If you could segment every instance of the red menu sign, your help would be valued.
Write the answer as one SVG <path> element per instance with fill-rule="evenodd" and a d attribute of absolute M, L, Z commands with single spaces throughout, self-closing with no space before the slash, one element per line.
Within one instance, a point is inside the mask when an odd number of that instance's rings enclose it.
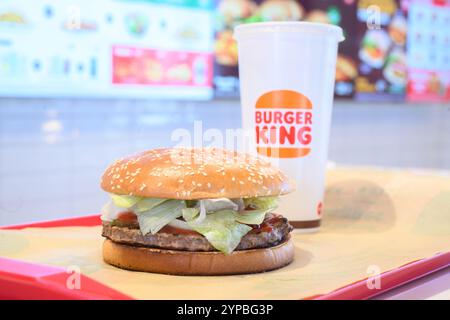
<path fill-rule="evenodd" d="M 195 86 L 204 86 L 208 87 L 212 85 L 212 54 L 208 53 L 168 51 L 156 49 L 152 49 L 121 46 L 114 46 L 112 51 L 113 79 L 113 84 L 154 85 L 172 85 Z"/>

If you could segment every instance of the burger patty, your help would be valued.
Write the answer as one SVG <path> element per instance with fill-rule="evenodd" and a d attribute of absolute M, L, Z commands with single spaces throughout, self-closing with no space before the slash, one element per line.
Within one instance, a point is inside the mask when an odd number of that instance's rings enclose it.
<path fill-rule="evenodd" d="M 182 233 L 174 232 L 165 232 L 164 229 L 155 234 L 142 235 L 137 223 L 119 224 L 108 222 L 103 222 L 103 228 L 102 235 L 114 242 L 130 245 L 176 250 L 191 251 L 217 251 L 208 241 L 203 235 L 195 232 Z M 250 249 L 272 247 L 284 241 L 293 227 L 289 224 L 287 219 L 279 215 L 272 214 L 268 214 L 263 224 L 255 227 L 241 239 L 241 241 L 235 250 L 246 250 Z"/>

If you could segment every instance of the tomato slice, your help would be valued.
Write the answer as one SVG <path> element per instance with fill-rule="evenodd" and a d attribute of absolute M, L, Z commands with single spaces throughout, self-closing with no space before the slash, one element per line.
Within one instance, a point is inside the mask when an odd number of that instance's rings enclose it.
<path fill-rule="evenodd" d="M 258 225 L 252 225 L 252 229 L 253 228 L 252 232 L 258 233 L 265 232 L 271 232 L 273 229 L 273 225 L 277 222 L 282 218 L 280 215 L 272 213 L 272 216 L 264 221 L 262 224 Z"/>
<path fill-rule="evenodd" d="M 198 235 L 198 232 L 197 232 L 193 230 L 184 229 L 170 226 L 171 225 L 166 225 L 158 232 L 161 233 L 177 234 L 188 235 Z"/>
<path fill-rule="evenodd" d="M 136 214 L 130 211 L 126 211 L 119 213 L 117 219 L 118 221 L 126 223 L 132 223 L 137 222 L 137 218 Z"/>

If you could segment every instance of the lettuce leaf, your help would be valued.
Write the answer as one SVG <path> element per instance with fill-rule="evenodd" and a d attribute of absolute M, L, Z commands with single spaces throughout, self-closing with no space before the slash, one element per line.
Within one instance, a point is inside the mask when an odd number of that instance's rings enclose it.
<path fill-rule="evenodd" d="M 188 230 L 193 230 L 188 224 L 187 222 L 181 219 L 173 219 L 168 225 L 176 228 Z"/>
<path fill-rule="evenodd" d="M 149 210 L 167 200 L 168 199 L 151 198 L 137 197 L 139 196 L 121 195 L 111 194 L 111 199 L 115 206 L 122 208 L 126 208 L 131 210 L 137 213 Z"/>
<path fill-rule="evenodd" d="M 116 219 L 120 213 L 124 211 L 124 209 L 117 206 L 111 201 L 110 201 L 104 205 L 101 210 L 101 220 L 104 221 L 108 221 L 110 222 Z"/>
<path fill-rule="evenodd" d="M 183 200 L 167 200 L 156 206 L 147 211 L 137 213 L 138 222 L 143 235 L 149 234 L 147 233 L 155 234 L 166 225 L 173 220 L 178 218 L 182 216 L 182 211 L 186 205 Z"/>
<path fill-rule="evenodd" d="M 234 211 L 241 211 L 245 209 L 245 207 L 244 200 L 242 198 L 238 198 L 236 199 L 231 199 L 231 201 L 233 201 L 238 207 L 238 209 Z"/>
<path fill-rule="evenodd" d="M 125 208 L 130 208 L 144 198 L 140 197 L 127 195 L 121 195 L 111 194 L 111 198 L 113 203 L 118 207 Z"/>
<path fill-rule="evenodd" d="M 138 213 L 150 210 L 154 207 L 159 205 L 166 201 L 167 201 L 167 199 L 153 198 L 144 198 L 137 202 L 133 208 L 134 212 L 137 213 Z"/>
<path fill-rule="evenodd" d="M 234 212 L 234 216 L 236 220 L 237 221 L 244 224 L 258 225 L 264 222 L 265 216 L 268 211 L 269 210 L 263 209 L 258 209 L 256 210 L 248 210 L 241 212 Z"/>
<path fill-rule="evenodd" d="M 228 209 L 236 211 L 238 210 L 238 205 L 231 200 L 227 198 L 218 198 L 216 199 L 211 199 L 199 200 L 200 204 L 203 204 L 207 213 L 219 211 Z M 199 204 L 196 206 L 199 207 Z"/>
<path fill-rule="evenodd" d="M 188 221 L 194 219 L 199 213 L 199 209 L 195 208 L 185 208 L 183 209 L 182 210 L 182 215 L 185 221 Z"/>
<path fill-rule="evenodd" d="M 214 248 L 227 254 L 231 253 L 239 244 L 243 236 L 252 229 L 249 225 L 258 225 L 263 222 L 266 214 L 278 206 L 278 197 L 259 197 L 243 199 L 230 199 L 224 198 L 187 201 L 181 200 L 173 200 L 154 198 L 146 198 L 134 196 L 111 194 L 112 201 L 107 204 L 102 210 L 102 220 L 111 221 L 114 216 L 125 208 L 136 213 L 141 231 L 144 236 L 149 233 L 155 234 L 165 226 L 180 217 L 184 217 L 183 225 L 192 229 L 205 236 Z M 248 206 L 255 210 L 242 210 Z"/>
<path fill-rule="evenodd" d="M 276 209 L 278 207 L 278 203 L 279 199 L 277 196 L 268 196 L 264 197 L 260 197 L 250 198 L 243 199 L 246 207 L 249 206 L 256 208 L 254 209 L 272 210 Z"/>
<path fill-rule="evenodd" d="M 186 221 L 191 228 L 206 237 L 213 247 L 222 252 L 228 254 L 232 252 L 239 244 L 243 236 L 249 232 L 252 228 L 244 224 L 239 223 L 235 221 L 234 211 L 230 210 L 222 210 L 208 215 L 200 222 L 193 220 Z"/>

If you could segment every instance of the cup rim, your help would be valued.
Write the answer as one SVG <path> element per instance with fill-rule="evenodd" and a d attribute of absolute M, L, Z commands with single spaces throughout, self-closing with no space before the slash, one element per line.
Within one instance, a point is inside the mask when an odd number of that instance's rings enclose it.
<path fill-rule="evenodd" d="M 235 27 L 234 30 L 233 38 L 239 41 L 245 36 L 254 35 L 264 33 L 298 33 L 315 35 L 320 36 L 333 36 L 339 42 L 344 40 L 343 32 L 341 27 L 334 25 L 322 23 L 299 21 L 280 21 L 278 22 L 260 22 L 241 24 Z"/>

